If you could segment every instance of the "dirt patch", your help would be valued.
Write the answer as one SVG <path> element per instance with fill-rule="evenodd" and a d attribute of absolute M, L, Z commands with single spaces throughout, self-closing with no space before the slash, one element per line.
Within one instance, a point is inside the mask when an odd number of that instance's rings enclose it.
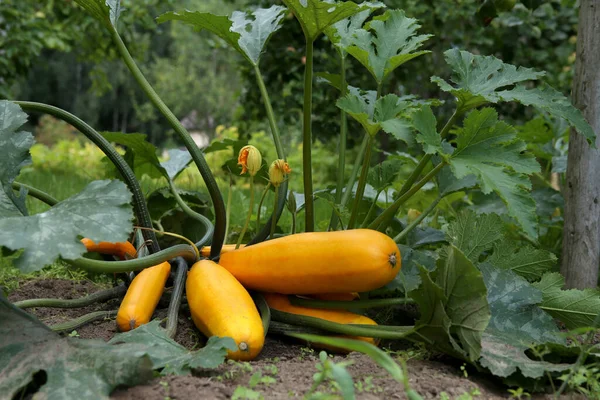
<path fill-rule="evenodd" d="M 177 376 L 157 377 L 144 385 L 116 390 L 111 398 L 124 399 L 163 400 L 167 398 L 176 399 L 229 399 L 235 395 L 238 399 L 254 398 L 277 399 L 302 398 L 310 389 L 318 360 L 318 352 L 286 339 L 268 337 L 263 352 L 254 362 L 229 362 L 216 370 L 197 371 L 191 376 Z M 432 360 L 408 360 L 408 366 L 411 386 L 427 399 L 440 398 L 444 392 L 452 399 L 467 393 L 481 399 L 496 399 L 507 398 L 509 394 L 498 382 L 469 370 L 469 376 L 465 377 L 460 365 Z M 405 399 L 402 386 L 394 380 L 368 357 L 357 352 L 346 356 L 334 356 L 333 361 L 349 360 L 353 362 L 348 368 L 354 379 L 358 398 L 367 400 L 384 399 Z M 8 297 L 13 301 L 44 297 L 79 298 L 103 288 L 88 281 L 54 280 L 29 281 L 23 284 Z M 69 320 L 93 311 L 118 309 L 120 298 L 78 309 L 35 308 L 27 310 L 49 325 Z M 189 312 L 183 310 L 180 315 L 176 341 L 190 349 L 201 347 L 205 340 L 192 323 Z M 114 319 L 89 323 L 77 330 L 80 337 L 108 340 L 117 332 Z M 336 393 L 332 384 L 319 386 L 318 391 L 325 393 Z M 167 309 L 160 309 L 155 314 L 155 318 L 165 318 Z"/>

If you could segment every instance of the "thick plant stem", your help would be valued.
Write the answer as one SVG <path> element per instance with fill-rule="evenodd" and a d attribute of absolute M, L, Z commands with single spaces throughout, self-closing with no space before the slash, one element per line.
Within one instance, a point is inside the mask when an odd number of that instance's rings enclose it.
<path fill-rule="evenodd" d="M 258 232 L 260 229 L 260 225 L 261 213 L 262 205 L 267 194 L 269 190 L 271 184 L 269 181 L 263 192 L 260 199 L 258 204 L 257 217 L 256 231 Z M 275 208 L 274 211 L 275 213 Z"/>
<path fill-rule="evenodd" d="M 186 279 L 187 278 L 188 266 L 186 262 L 183 258 L 179 257 L 175 259 L 175 276 L 173 280 L 173 289 L 167 313 L 166 331 L 167 337 L 174 338 L 177 330 L 178 316 L 180 307 L 185 289 Z"/>
<path fill-rule="evenodd" d="M 394 237 L 394 242 L 399 243 L 415 228 L 419 225 L 426 216 L 432 212 L 443 198 L 443 196 L 439 196 L 435 201 L 431 203 L 429 207 L 425 210 L 411 223 L 407 226 L 404 230 Z"/>
<path fill-rule="evenodd" d="M 313 194 L 312 171 L 312 156 L 311 152 L 312 138 L 311 126 L 312 116 L 312 91 L 313 69 L 313 42 L 307 39 L 305 56 L 306 62 L 305 66 L 304 83 L 303 123 L 303 174 L 305 202 L 305 231 L 310 232 L 314 231 L 314 207 Z"/>
<path fill-rule="evenodd" d="M 428 163 L 433 155 L 431 154 L 426 154 L 421 159 L 398 193 L 399 198 L 404 196 L 421 174 L 421 173 Z M 445 125 L 440 133 L 441 138 L 443 139 L 448 135 L 450 130 L 457 120 L 464 112 L 464 111 L 457 108 Z M 383 216 L 383 213 L 376 219 L 377 225 L 374 224 L 375 221 L 369 225 L 370 229 L 384 230 L 387 226 L 395 214 L 395 210 L 393 213 L 387 213 L 385 218 L 378 218 Z M 395 206 L 393 203 L 388 209 Z"/>
<path fill-rule="evenodd" d="M 53 106 L 40 103 L 20 101 L 14 102 L 19 105 L 24 111 L 32 111 L 39 112 L 51 115 L 70 124 L 83 134 L 99 148 L 116 167 L 131 192 L 133 196 L 133 205 L 136 217 L 139 225 L 148 228 L 152 228 L 152 223 L 145 199 L 144 195 L 134 173 L 123 158 L 109 142 L 89 125 L 79 118 L 69 112 Z M 143 232 L 145 240 L 151 240 L 150 251 L 155 252 L 160 250 L 155 234 L 151 231 Z"/>
<path fill-rule="evenodd" d="M 224 241 L 226 222 L 226 212 L 224 202 L 218 186 L 214 177 L 200 150 L 195 143 L 187 131 L 158 95 L 147 80 L 137 65 L 114 27 L 111 27 L 110 32 L 112 38 L 122 58 L 137 82 L 150 100 L 154 105 L 163 115 L 171 126 L 183 141 L 185 146 L 190 153 L 208 189 L 213 205 L 215 213 L 215 229 L 211 247 L 211 257 L 215 257 L 219 254 Z"/>
<path fill-rule="evenodd" d="M 252 215 L 254 203 L 254 176 L 250 176 L 250 199 L 248 212 L 246 220 L 242 230 L 238 238 L 235 249 L 236 248 L 237 250 L 240 246 L 244 236 L 248 228 L 250 220 Z M 211 250 L 211 255 L 212 253 L 212 248 Z"/>
<path fill-rule="evenodd" d="M 279 159 L 286 159 L 275 117 L 269 96 L 261 73 L 258 65 L 254 65 L 254 70 L 257 78 L 257 82 L 259 87 L 265 108 L 276 150 Z"/>
<path fill-rule="evenodd" d="M 340 206 L 345 207 L 349 200 L 351 195 L 353 186 L 355 182 L 362 164 L 367 148 L 368 142 L 368 135 L 365 135 L 361 144 L 359 151 L 349 178 L 343 192 Z M 336 230 L 339 217 L 336 219 L 334 219 L 331 225 L 330 230 Z"/>
<path fill-rule="evenodd" d="M 358 183 L 351 214 L 350 219 L 348 223 L 347 229 L 353 229 L 357 220 L 359 207 L 365 190 L 368 172 L 370 165 L 370 161 L 373 147 L 374 137 L 367 134 L 369 136 L 367 144 L 366 153 L 364 158 L 360 177 Z"/>
<path fill-rule="evenodd" d="M 86 314 L 80 317 L 76 318 L 72 320 L 50 326 L 50 330 L 51 329 L 56 332 L 67 332 L 72 331 L 78 328 L 91 322 L 103 319 L 110 318 L 114 318 L 117 314 L 118 310 L 112 310 L 110 311 L 97 311 Z"/>
<path fill-rule="evenodd" d="M 40 298 L 36 299 L 30 299 L 19 301 L 12 304 L 21 309 L 40 307 L 65 308 L 79 308 L 88 306 L 95 303 L 104 302 L 108 300 L 124 296 L 127 290 L 126 286 L 121 285 L 108 289 L 99 291 L 87 296 L 81 298 L 75 299 Z"/>
<path fill-rule="evenodd" d="M 40 190 L 28 185 L 18 182 L 12 182 L 12 188 L 16 190 L 20 190 L 22 188 L 27 190 L 27 194 L 39 200 L 52 207 L 52 206 L 56 205 L 59 201 L 50 195 Z"/>
<path fill-rule="evenodd" d="M 151 267 L 174 258 L 180 256 L 190 263 L 194 263 L 197 259 L 197 255 L 195 250 L 192 246 L 184 244 L 179 244 L 160 251 L 146 257 L 123 261 L 102 261 L 83 258 L 72 260 L 63 260 L 67 263 L 87 271 L 103 273 L 118 273 L 136 271 Z"/>
<path fill-rule="evenodd" d="M 295 296 L 289 296 L 289 300 L 292 305 L 304 307 L 326 309 L 362 309 L 384 307 L 392 306 L 396 305 L 413 304 L 413 300 L 409 298 L 395 298 L 375 299 L 344 301 L 338 301 L 320 300 L 308 299 Z"/>
<path fill-rule="evenodd" d="M 277 220 L 273 218 L 272 219 L 270 234 L 270 238 L 273 239 L 274 239 L 275 229 L 277 224 Z M 274 214 L 277 207 L 279 190 L 278 192 L 278 188 L 276 188 L 274 196 Z"/>
<path fill-rule="evenodd" d="M 174 197 L 175 197 L 176 201 L 185 214 L 199 222 L 204 226 L 206 231 L 203 236 L 196 244 L 197 247 L 201 247 L 208 243 L 213 235 L 214 231 L 214 227 L 209 219 L 203 215 L 200 214 L 191 209 L 180 196 L 175 186 L 173 181 L 169 179 L 169 184 L 170 190 Z"/>
<path fill-rule="evenodd" d="M 232 199 L 232 195 L 233 179 L 230 173 L 229 178 L 229 186 L 227 202 L 226 213 L 226 220 L 225 237 L 225 241 L 227 241 L 230 223 L 231 203 Z"/>
<path fill-rule="evenodd" d="M 252 298 L 258 309 L 260 314 L 264 332 L 265 338 L 270 329 L 271 321 L 271 313 L 270 308 L 263 295 L 258 292 L 254 292 L 256 293 L 252 293 Z"/>
<path fill-rule="evenodd" d="M 381 228 L 380 226 L 384 221 L 391 220 L 394 216 L 399 208 L 423 186 L 437 174 L 447 163 L 441 162 L 419 181 L 393 203 L 376 218 L 368 227 L 370 229 L 376 229 Z"/>
<path fill-rule="evenodd" d="M 335 204 L 337 205 L 341 204 L 343 191 L 344 181 L 345 160 L 347 139 L 347 118 L 345 110 L 340 110 L 340 134 L 338 146 L 338 165 Z M 340 94 L 341 99 L 346 95 L 347 89 L 345 65 L 345 55 L 340 52 L 340 79 L 341 81 Z M 339 220 L 336 214 L 333 210 L 330 222 L 330 227 L 333 226 L 334 220 Z"/>

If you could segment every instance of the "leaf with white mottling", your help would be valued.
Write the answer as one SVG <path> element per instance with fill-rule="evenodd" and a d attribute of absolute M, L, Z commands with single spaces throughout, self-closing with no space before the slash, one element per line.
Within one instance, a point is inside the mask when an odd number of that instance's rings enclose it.
<path fill-rule="evenodd" d="M 186 150 L 170 149 L 172 150 L 168 150 L 169 159 L 167 161 L 160 163 L 166 172 L 168 177 L 173 180 L 188 166 L 192 159 L 190 153 Z"/>
<path fill-rule="evenodd" d="M 537 249 L 530 245 L 521 245 L 505 238 L 494 244 L 493 254 L 486 261 L 498 268 L 506 270 L 511 270 L 530 281 L 534 281 L 540 279 L 544 273 L 549 271 L 556 263 L 557 259 L 553 253 L 541 249 Z"/>
<path fill-rule="evenodd" d="M 102 241 L 117 242 L 126 240 L 132 229 L 133 212 L 130 204 L 131 194 L 123 182 L 102 180 L 90 183 L 83 191 L 65 200 L 43 213 L 25 217 L 11 217 L 0 219 L 0 245 L 13 250 L 24 249 L 23 253 L 13 262 L 23 273 L 36 271 L 53 262 L 59 257 L 66 259 L 75 259 L 81 257 L 85 251 L 85 246 L 79 241 L 78 236 L 87 237 L 97 242 Z"/>
<path fill-rule="evenodd" d="M 114 26 L 116 29 L 117 22 L 121 12 L 124 10 L 121 6 L 121 0 L 73 0 L 78 4 L 97 20 L 101 22 L 106 27 L 110 29 Z"/>

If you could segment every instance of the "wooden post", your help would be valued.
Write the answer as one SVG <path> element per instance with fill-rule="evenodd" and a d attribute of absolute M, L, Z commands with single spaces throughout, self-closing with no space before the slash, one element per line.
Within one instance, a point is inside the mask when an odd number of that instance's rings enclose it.
<path fill-rule="evenodd" d="M 591 149 L 583 136 L 571 129 L 569 140 L 569 147 L 565 196 L 565 207 L 561 272 L 565 276 L 567 288 L 585 288 L 597 286 L 600 257 L 600 150 Z M 581 0 L 579 16 L 575 71 L 573 83 L 573 101 L 576 107 L 582 110 L 584 116 L 598 136 L 600 135 L 600 0 Z M 600 146 L 600 136 L 595 145 Z"/>

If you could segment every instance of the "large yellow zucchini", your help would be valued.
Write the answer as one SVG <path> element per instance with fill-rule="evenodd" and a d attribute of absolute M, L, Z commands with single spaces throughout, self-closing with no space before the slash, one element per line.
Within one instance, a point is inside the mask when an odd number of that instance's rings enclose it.
<path fill-rule="evenodd" d="M 228 252 L 234 251 L 236 246 L 236 244 L 224 244 L 221 250 L 221 254 Z M 206 258 L 210 257 L 211 247 L 212 246 L 205 246 L 201 248 L 200 252 L 202 257 L 206 257 Z M 240 248 L 242 248 L 246 245 L 242 244 L 241 244 Z"/>
<path fill-rule="evenodd" d="M 362 292 L 378 288 L 392 281 L 401 268 L 401 257 L 396 243 L 388 236 L 375 230 L 358 229 L 345 231 L 310 233 L 301 233 L 271 240 L 222 254 L 219 263 L 234 275 L 246 288 L 269 292 L 288 294 L 304 294 Z"/>
<path fill-rule="evenodd" d="M 143 270 L 133 279 L 121 304 L 116 319 L 117 325 L 122 332 L 128 331 L 149 322 L 164 290 L 170 271 L 170 265 L 167 261 Z"/>
<path fill-rule="evenodd" d="M 200 331 L 207 336 L 232 337 L 237 344 L 238 351 L 228 351 L 228 358 L 236 360 L 253 360 L 260 352 L 264 344 L 264 331 L 260 315 L 252 299 L 247 291 L 235 278 L 232 274 L 219 265 L 209 260 L 203 260 L 195 263 L 189 272 L 186 284 L 186 294 L 193 321 Z"/>

